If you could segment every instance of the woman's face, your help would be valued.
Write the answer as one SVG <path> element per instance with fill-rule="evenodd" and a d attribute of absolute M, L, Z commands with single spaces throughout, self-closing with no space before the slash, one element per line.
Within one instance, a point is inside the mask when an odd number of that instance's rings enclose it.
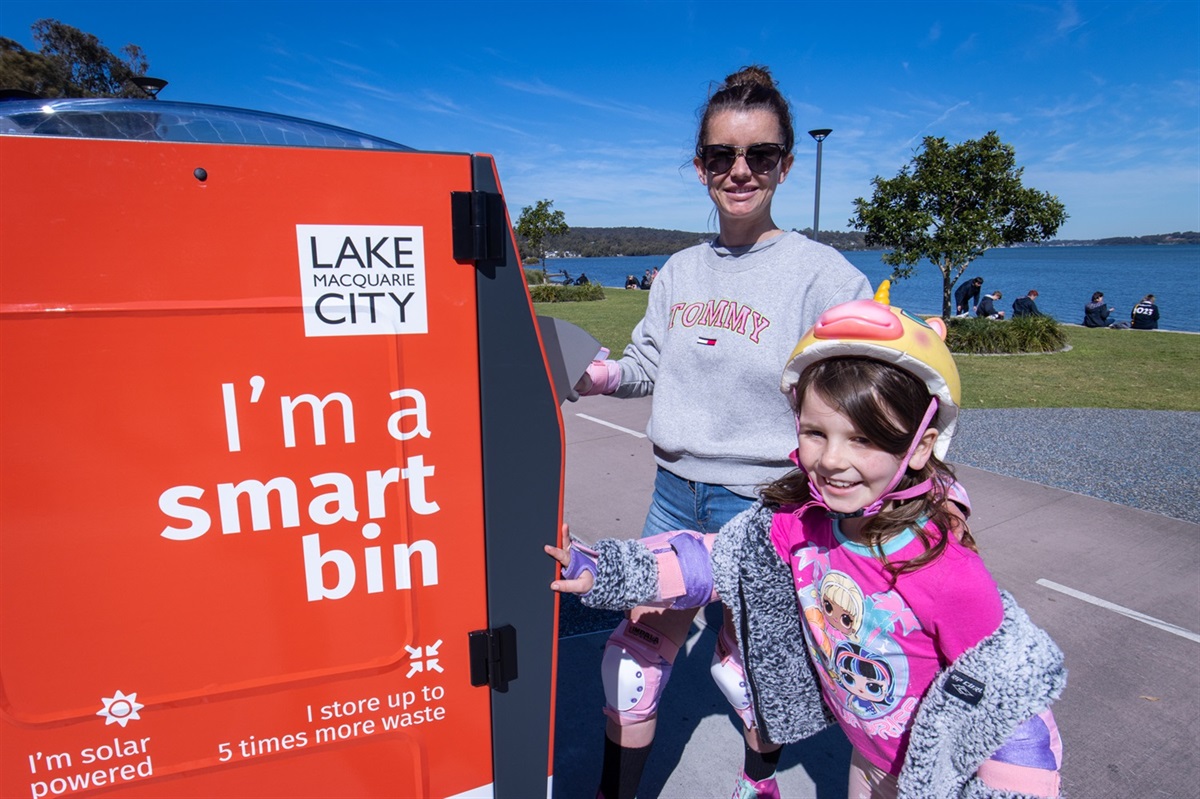
<path fill-rule="evenodd" d="M 784 181 L 793 161 L 792 154 L 786 154 L 772 170 L 765 174 L 756 174 L 751 171 L 744 157 L 738 157 L 729 171 L 719 174 L 708 173 L 699 157 L 693 160 L 700 182 L 706 186 L 719 214 L 723 240 L 728 229 L 749 230 L 759 233 L 775 227 L 771 217 L 771 203 L 776 187 Z M 775 115 L 769 111 L 759 110 L 734 110 L 718 113 L 710 120 L 705 145 L 719 144 L 743 147 L 758 143 L 782 143 L 782 133 Z"/>

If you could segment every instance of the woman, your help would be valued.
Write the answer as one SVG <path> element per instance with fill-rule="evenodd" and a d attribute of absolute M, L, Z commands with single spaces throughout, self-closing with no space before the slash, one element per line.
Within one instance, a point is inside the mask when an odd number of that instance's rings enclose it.
<path fill-rule="evenodd" d="M 652 285 L 645 317 L 637 324 L 621 359 L 594 362 L 577 388 L 580 393 L 654 397 L 647 433 L 653 443 L 658 469 L 643 536 L 682 529 L 713 533 L 753 501 L 756 489 L 792 469 L 788 454 L 795 446 L 795 431 L 787 399 L 773 388 L 797 338 L 827 309 L 843 302 L 872 296 L 868 280 L 835 250 L 778 227 L 772 216 L 773 195 L 786 180 L 793 163 L 794 130 L 789 106 L 766 67 L 749 66 L 729 76 L 704 105 L 696 141 L 694 168 L 716 211 L 719 237 L 673 255 Z M 606 648 L 602 668 L 608 719 L 600 795 L 606 799 L 633 798 L 655 733 L 658 700 L 695 612 L 638 608 L 616 629 Z M 738 790 L 746 797 L 778 795 L 773 776 L 779 748 L 758 740 L 752 730 L 747 736 L 746 759 Z M 713 664 L 714 678 L 739 711 L 748 706 L 740 664 L 727 632 L 722 632 Z"/>

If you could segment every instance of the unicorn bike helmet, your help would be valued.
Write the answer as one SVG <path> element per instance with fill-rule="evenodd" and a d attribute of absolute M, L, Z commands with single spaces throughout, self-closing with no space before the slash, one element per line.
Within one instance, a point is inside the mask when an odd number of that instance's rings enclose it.
<path fill-rule="evenodd" d="M 908 499 L 928 492 L 933 486 L 933 478 L 901 491 L 893 491 L 903 476 L 924 432 L 931 426 L 939 432 L 933 453 L 940 459 L 944 458 L 955 430 L 961 397 L 960 382 L 956 365 L 945 343 L 946 327 L 941 317 L 923 320 L 901 309 L 888 306 L 889 282 L 883 281 L 873 300 L 857 300 L 841 304 L 826 311 L 797 344 L 783 372 L 780 389 L 786 394 L 793 394 L 804 370 L 816 362 L 831 358 L 866 357 L 890 364 L 910 373 L 925 384 L 932 398 L 924 418 L 913 435 L 912 443 L 894 476 L 879 498 L 863 509 L 850 514 L 838 514 L 828 508 L 810 477 L 809 484 L 812 503 L 823 508 L 833 517 L 873 516 L 890 501 Z M 941 487 L 951 499 L 959 500 L 953 493 L 962 490 L 956 485 Z"/>

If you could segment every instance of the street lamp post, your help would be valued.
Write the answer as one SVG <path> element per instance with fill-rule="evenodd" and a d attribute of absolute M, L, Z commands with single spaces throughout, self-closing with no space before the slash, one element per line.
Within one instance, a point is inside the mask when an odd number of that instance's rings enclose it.
<path fill-rule="evenodd" d="M 832 131 L 831 129 L 816 129 L 808 131 L 809 135 L 813 137 L 817 143 L 814 212 L 813 235 L 813 241 L 819 241 L 819 221 L 822 155 L 822 144 L 824 140 Z"/>
<path fill-rule="evenodd" d="M 163 79 L 146 76 L 136 76 L 129 79 L 136 87 L 152 99 L 156 99 L 159 92 L 169 83 Z"/>

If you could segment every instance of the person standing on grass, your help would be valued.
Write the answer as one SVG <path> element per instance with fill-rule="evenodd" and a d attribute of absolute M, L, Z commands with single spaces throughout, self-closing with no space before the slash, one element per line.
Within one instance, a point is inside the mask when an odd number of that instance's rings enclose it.
<path fill-rule="evenodd" d="M 609 394 L 621 398 L 653 395 L 648 432 L 658 467 L 643 537 L 681 528 L 713 533 L 753 502 L 756 488 L 788 472 L 795 434 L 787 399 L 772 388 L 797 338 L 825 310 L 845 301 L 873 296 L 868 280 L 836 250 L 779 227 L 772 217 L 772 198 L 787 178 L 793 162 L 794 132 L 791 109 L 766 67 L 750 66 L 728 76 L 702 108 L 693 164 L 717 215 L 718 238 L 674 254 L 652 283 L 646 310 L 620 360 L 595 361 L 576 388 L 581 395 Z M 696 611 L 635 608 L 610 637 L 602 662 L 607 722 L 599 795 L 605 799 L 633 799 L 656 732 L 658 702 Z M 780 749 L 748 730 L 740 786 L 750 786 L 743 796 L 770 796 Z M 719 643 L 713 666 L 714 678 L 735 704 L 744 701 L 735 654 Z"/>
<path fill-rule="evenodd" d="M 965 316 L 977 307 L 984 279 L 977 276 L 970 281 L 963 283 L 955 292 L 956 315 Z"/>

